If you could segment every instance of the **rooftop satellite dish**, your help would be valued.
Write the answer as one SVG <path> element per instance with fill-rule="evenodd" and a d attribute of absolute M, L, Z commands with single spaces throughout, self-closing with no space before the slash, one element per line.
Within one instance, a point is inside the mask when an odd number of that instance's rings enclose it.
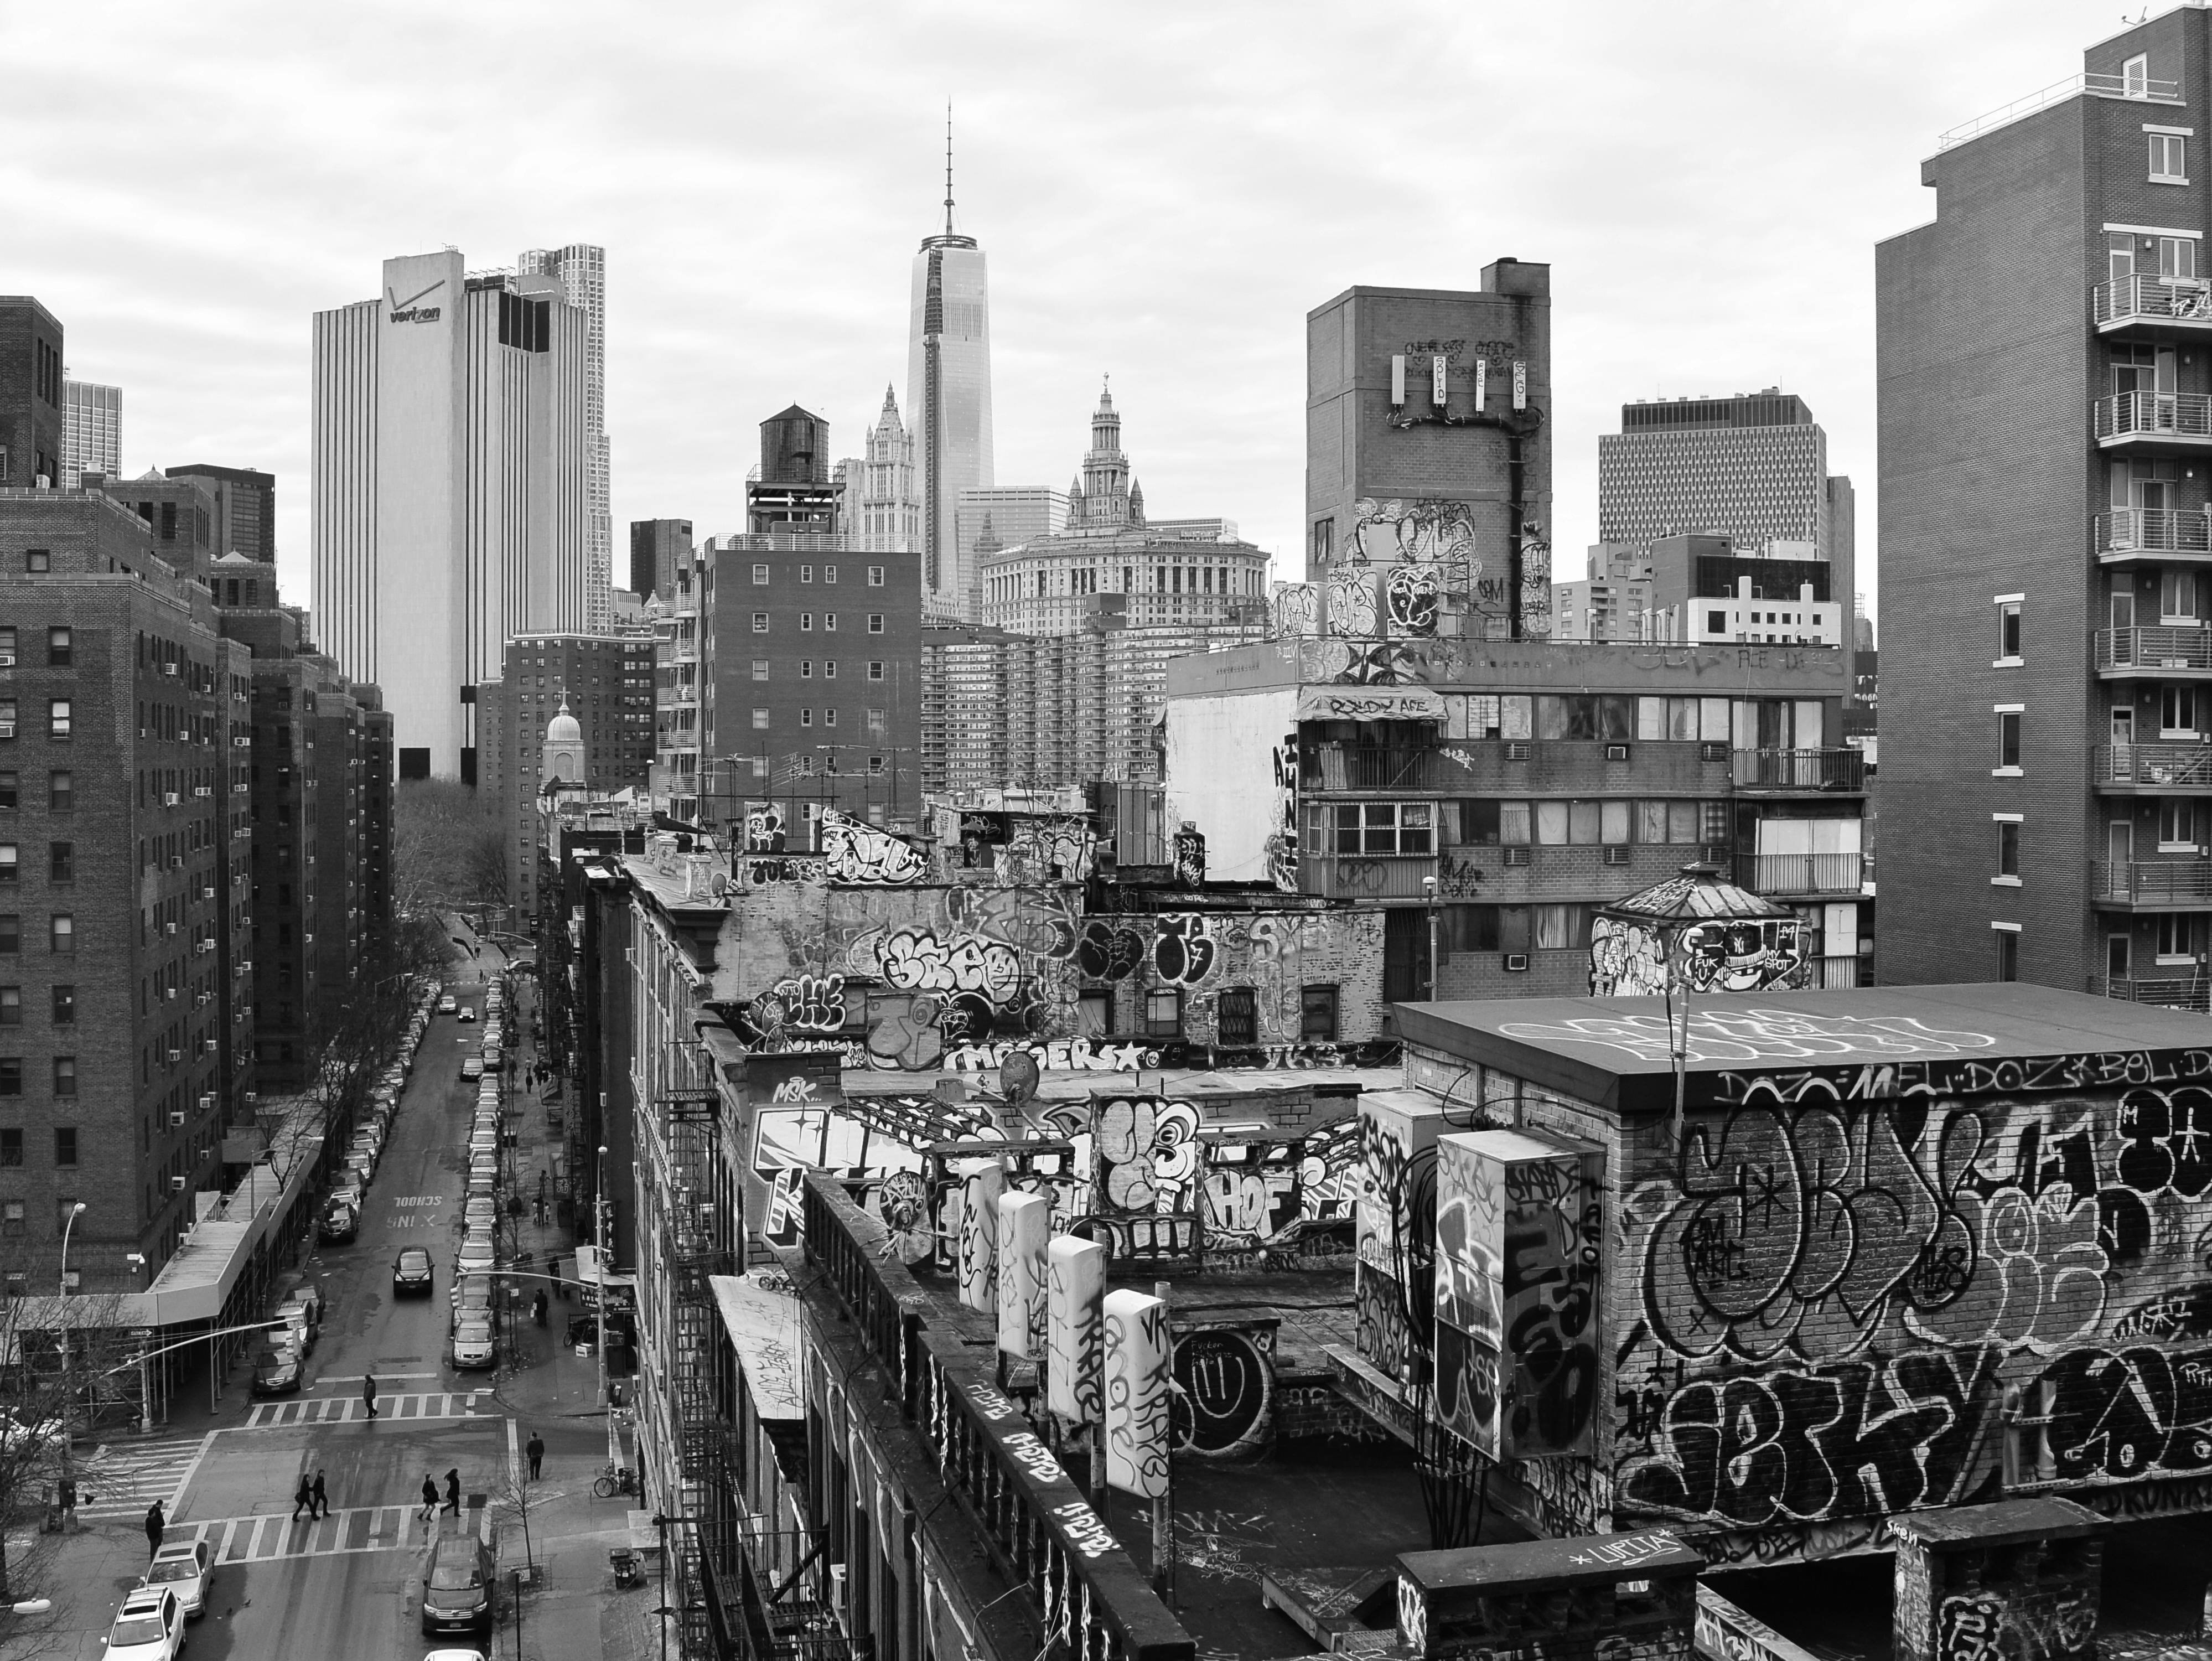
<path fill-rule="evenodd" d="M 1015 1051 L 1006 1057 L 1000 1065 L 1000 1093 L 1009 1105 L 1019 1110 L 1036 1098 L 1041 1081 L 1040 1072 L 1035 1057 L 1025 1051 Z"/>

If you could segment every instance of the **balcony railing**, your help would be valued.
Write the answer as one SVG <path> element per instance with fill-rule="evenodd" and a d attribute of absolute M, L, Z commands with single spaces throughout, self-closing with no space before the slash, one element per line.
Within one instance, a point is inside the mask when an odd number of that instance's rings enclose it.
<path fill-rule="evenodd" d="M 2212 861 L 2202 858 L 2112 862 L 2102 861 L 2092 861 L 2092 897 L 2121 899 L 2144 904 L 2212 902 Z"/>
<path fill-rule="evenodd" d="M 2212 745 L 2201 743 L 2144 743 L 2095 747 L 2093 752 L 2093 784 L 2179 788 L 2212 792 Z"/>
<path fill-rule="evenodd" d="M 2192 278 L 2178 279 L 2139 273 L 2095 285 L 2092 291 L 2094 320 L 2100 328 L 2144 321 L 2170 321 L 2212 327 L 2212 282 Z"/>
<path fill-rule="evenodd" d="M 986 1323 L 980 1346 L 959 1329 L 960 1312 L 946 1311 L 942 1331 L 933 1325 L 935 1300 L 890 1253 L 889 1231 L 852 1203 L 833 1177 L 818 1170 L 804 1173 L 804 1246 L 895 1385 L 902 1411 L 1003 1573 L 1028 1591 L 1027 1615 L 1048 1648 L 1064 1645 L 1068 1661 L 1194 1661 L 1195 1646 L 1017 1407 L 997 1387 Z"/>
<path fill-rule="evenodd" d="M 1740 749 L 1732 752 L 1734 783 L 1740 789 L 1814 790 L 1844 792 L 1864 790 L 1864 758 L 1863 751 L 1846 747 L 1801 749 Z"/>
<path fill-rule="evenodd" d="M 2115 1000 L 2143 1003 L 2203 1013 L 2212 1013 L 2207 1004 L 2212 1001 L 2212 981 L 2199 974 L 2166 978 L 2105 977 L 2100 988 L 2106 997 Z"/>
<path fill-rule="evenodd" d="M 2121 442 L 2132 440 L 2212 443 L 2212 398 L 2206 394 L 2136 391 L 2099 399 L 2094 408 L 2096 438 L 2101 442 Z"/>
<path fill-rule="evenodd" d="M 2180 100 L 2179 82 L 2106 73 L 2082 73 L 2067 77 L 1984 114 L 1939 135 L 1937 143 L 1941 151 L 2079 94 L 2148 101 L 2172 102 Z"/>
<path fill-rule="evenodd" d="M 2204 510 L 2122 509 L 2097 515 L 2094 523 L 2095 547 L 2100 555 L 2135 552 L 2199 553 L 2212 551 L 2212 520 Z"/>
<path fill-rule="evenodd" d="M 1755 892 L 1765 895 L 1785 893 L 1856 894 L 1860 892 L 1864 874 L 1862 857 L 1857 852 L 1789 854 L 1737 855 L 1735 863 L 1739 881 L 1744 881 Z"/>
<path fill-rule="evenodd" d="M 1438 875 L 1438 861 L 1433 855 L 1308 855 L 1302 861 L 1302 887 L 1306 893 L 1335 898 L 1378 900 L 1425 898 L 1424 879 Z"/>
<path fill-rule="evenodd" d="M 2164 625 L 2100 630 L 2096 632 L 2096 666 L 2100 671 L 2114 670 L 2212 672 L 2212 630 L 2199 626 Z"/>
<path fill-rule="evenodd" d="M 1304 788 L 1328 791 L 1391 790 L 1419 791 L 1433 788 L 1437 757 L 1429 748 L 1358 746 L 1326 744 L 1316 746 L 1301 767 L 1301 784 Z"/>

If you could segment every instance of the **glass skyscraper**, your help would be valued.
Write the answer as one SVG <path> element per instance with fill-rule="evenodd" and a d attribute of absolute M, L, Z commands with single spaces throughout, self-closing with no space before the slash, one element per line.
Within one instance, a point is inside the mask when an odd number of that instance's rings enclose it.
<path fill-rule="evenodd" d="M 973 238 L 954 233 L 948 181 L 945 230 L 923 240 L 913 266 L 908 411 L 913 422 L 922 503 L 922 578 L 925 614 L 973 620 L 975 602 L 974 576 L 961 552 L 956 515 L 963 491 L 994 485 L 987 267 L 985 255 Z"/>

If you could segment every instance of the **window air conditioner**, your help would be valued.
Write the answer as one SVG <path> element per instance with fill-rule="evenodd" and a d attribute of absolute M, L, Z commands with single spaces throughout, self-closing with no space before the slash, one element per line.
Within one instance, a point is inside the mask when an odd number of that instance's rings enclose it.
<path fill-rule="evenodd" d="M 1707 762 L 1722 761 L 1728 759 L 1728 745 L 1717 741 L 1706 741 L 1701 745 L 1701 759 Z"/>
<path fill-rule="evenodd" d="M 216 1050 L 218 1047 L 218 1040 L 214 1037 L 208 1037 L 204 1042 L 204 1048 L 206 1052 L 211 1053 Z"/>
<path fill-rule="evenodd" d="M 1526 762 L 1531 758 L 1533 749 L 1532 742 L 1525 740 L 1508 740 L 1505 745 L 1505 759 L 1510 762 Z"/>
<path fill-rule="evenodd" d="M 249 1105 L 258 1103 L 258 1092 L 252 1091 L 243 1092 L 243 1100 Z"/>
<path fill-rule="evenodd" d="M 0 668 L 12 668 L 15 663 L 15 655 L 12 653 L 0 653 Z"/>
<path fill-rule="evenodd" d="M 200 992 L 196 998 L 196 1006 L 202 1007 L 212 1000 L 213 994 L 206 992 Z"/>
<path fill-rule="evenodd" d="M 201 897 L 204 900 L 213 900 L 216 897 L 216 889 L 212 886 L 203 886 Z"/>
<path fill-rule="evenodd" d="M 1624 743 L 1606 745 L 1605 759 L 1609 762 L 1619 761 L 1624 762 L 1630 759 L 1630 746 Z"/>
<path fill-rule="evenodd" d="M 167 1050 L 167 1059 L 170 1064 L 175 1064 L 182 1061 L 182 1051 L 173 1049 Z"/>
<path fill-rule="evenodd" d="M 182 1192 L 186 1187 L 186 1178 L 182 1176 L 175 1176 L 171 1178 L 171 1188 L 173 1192 Z"/>
<path fill-rule="evenodd" d="M 185 863 L 185 858 L 181 855 L 172 858 L 172 869 L 183 869 Z M 173 796 L 172 800 L 175 800 Z"/>
<path fill-rule="evenodd" d="M 162 672 L 166 676 L 175 678 L 179 674 L 179 666 L 173 662 L 163 663 Z"/>
<path fill-rule="evenodd" d="M 164 933 L 168 935 L 174 935 L 177 931 L 177 924 L 173 922 L 170 922 L 164 924 Z"/>
<path fill-rule="evenodd" d="M 1603 849 L 1603 864 L 1609 866 L 1626 866 L 1630 863 L 1630 850 L 1626 846 L 1609 845 Z"/>
<path fill-rule="evenodd" d="M 195 788 L 194 794 L 196 798 L 204 799 L 210 797 L 213 793 L 211 787 L 203 785 Z"/>
<path fill-rule="evenodd" d="M 205 1092 L 199 1097 L 199 1105 L 203 1111 L 213 1109 L 216 1103 L 216 1095 L 212 1092 Z"/>
<path fill-rule="evenodd" d="M 1503 864 L 1507 867 L 1528 867 L 1533 864 L 1533 849 L 1524 846 L 1509 846 L 1503 849 Z"/>
<path fill-rule="evenodd" d="M 1504 955 L 1504 966 L 1506 972 L 1526 972 L 1529 966 L 1529 958 L 1527 953 L 1509 953 Z"/>
<path fill-rule="evenodd" d="M 173 807 L 178 806 L 180 799 L 179 794 L 174 792 L 168 792 L 164 794 L 164 806 Z"/>
<path fill-rule="evenodd" d="M 186 1116 L 182 1110 L 172 1110 L 167 1116 L 171 1128 L 180 1128 L 185 1123 Z"/>

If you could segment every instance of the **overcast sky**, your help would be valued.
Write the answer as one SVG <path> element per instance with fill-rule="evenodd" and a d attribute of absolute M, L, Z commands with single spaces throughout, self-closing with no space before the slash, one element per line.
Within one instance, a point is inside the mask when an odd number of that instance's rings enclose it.
<path fill-rule="evenodd" d="M 0 291 L 33 293 L 64 321 L 72 375 L 123 386 L 125 470 L 206 460 L 277 473 L 286 598 L 307 600 L 310 313 L 374 294 L 382 258 L 457 245 L 472 268 L 510 265 L 520 249 L 582 240 L 608 248 L 609 420 L 618 574 L 631 518 L 687 516 L 702 536 L 738 529 L 759 419 L 796 400 L 831 420 L 836 453 L 854 455 L 890 381 L 904 403 L 908 265 L 940 214 L 943 106 L 957 108 L 959 222 L 990 257 L 999 483 L 1064 484 L 1078 467 L 1102 372 L 1110 372 L 1131 456 L 1155 517 L 1224 514 L 1301 575 L 1304 313 L 1353 283 L 1470 288 L 1501 253 L 1553 265 L 1559 565 L 1573 575 L 1595 527 L 1595 441 L 1626 399 L 1782 386 L 1804 395 L 1829 433 L 1831 465 L 1859 484 L 1863 587 L 1874 587 L 1873 242 L 1933 216 L 1918 167 L 1942 130 L 2079 70 L 2082 46 L 2121 27 L 2118 6 L 2036 0 L 1770 3 L 1238 3 L 698 4 L 29 4 L 0 0 L 0 137 L 10 161 L 0 224 Z"/>

